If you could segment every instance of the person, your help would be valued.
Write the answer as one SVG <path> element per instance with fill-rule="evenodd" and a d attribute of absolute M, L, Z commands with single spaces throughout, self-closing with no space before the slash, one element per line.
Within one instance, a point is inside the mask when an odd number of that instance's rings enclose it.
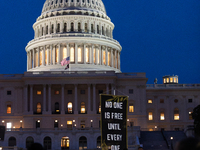
<path fill-rule="evenodd" d="M 175 150 L 200 150 L 200 141 L 198 139 L 191 137 L 187 137 L 189 138 L 186 138 L 177 143 Z"/>
<path fill-rule="evenodd" d="M 30 150 L 44 150 L 43 146 L 39 143 L 34 143 L 27 149 Z"/>
<path fill-rule="evenodd" d="M 143 150 L 143 147 L 138 147 L 138 150 Z"/>

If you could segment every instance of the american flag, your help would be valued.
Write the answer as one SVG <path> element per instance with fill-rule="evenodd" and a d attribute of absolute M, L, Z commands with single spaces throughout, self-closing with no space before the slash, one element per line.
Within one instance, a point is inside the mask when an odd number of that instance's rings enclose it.
<path fill-rule="evenodd" d="M 61 65 L 63 66 L 67 64 L 67 65 L 70 64 L 70 57 L 68 57 L 66 58 L 61 61 Z"/>

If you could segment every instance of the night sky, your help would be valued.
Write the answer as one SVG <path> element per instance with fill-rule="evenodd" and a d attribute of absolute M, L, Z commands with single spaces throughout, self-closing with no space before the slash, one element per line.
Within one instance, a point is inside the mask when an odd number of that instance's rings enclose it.
<path fill-rule="evenodd" d="M 121 68 L 122 72 L 145 72 L 148 79 L 148 83 L 152 85 L 154 78 L 158 78 L 158 83 L 162 83 L 162 77 L 165 75 L 179 75 L 179 83 L 200 83 L 200 0 L 103 0 L 105 6 L 107 11 L 107 14 L 115 25 L 114 33 L 113 34 L 115 39 L 119 41 L 122 47 L 121 62 Z M 40 15 L 45 0 L 0 0 L 0 35 L 0 74 L 23 74 L 26 70 L 26 55 L 25 48 L 28 42 L 34 38 L 34 33 L 32 27 L 33 24 Z"/>

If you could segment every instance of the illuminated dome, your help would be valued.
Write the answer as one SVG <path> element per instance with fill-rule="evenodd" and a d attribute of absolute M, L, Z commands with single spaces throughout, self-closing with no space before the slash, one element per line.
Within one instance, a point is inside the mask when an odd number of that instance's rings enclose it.
<path fill-rule="evenodd" d="M 102 0 L 47 0 L 44 4 L 43 9 L 41 15 L 37 19 L 33 26 L 35 34 L 34 39 L 30 41 L 26 47 L 27 57 L 27 71 L 63 71 L 65 66 L 61 66 L 61 62 L 65 57 L 70 57 L 70 71 L 111 71 L 120 72 L 120 56 L 122 47 L 113 37 L 114 24 L 111 21 L 107 14 Z"/>
<path fill-rule="evenodd" d="M 45 2 L 42 10 L 42 14 L 48 13 L 50 12 L 67 11 L 76 10 L 78 11 L 83 10 L 87 12 L 89 11 L 93 12 L 102 13 L 106 14 L 106 11 L 103 2 L 100 0 L 46 0 L 46 2 Z"/>

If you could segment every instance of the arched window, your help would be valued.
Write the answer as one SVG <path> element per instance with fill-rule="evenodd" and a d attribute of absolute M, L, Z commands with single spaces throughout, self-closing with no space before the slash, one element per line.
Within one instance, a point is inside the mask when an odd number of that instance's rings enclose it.
<path fill-rule="evenodd" d="M 180 109 L 176 108 L 174 110 L 174 120 L 179 120 L 179 110 Z"/>
<path fill-rule="evenodd" d="M 74 23 L 72 21 L 71 26 L 71 31 L 74 31 Z"/>
<path fill-rule="evenodd" d="M 61 142 L 61 149 L 65 150 L 69 149 L 69 143 L 70 145 L 69 137 L 62 137 Z"/>
<path fill-rule="evenodd" d="M 42 26 L 42 30 L 41 33 L 42 31 L 41 35 L 43 36 L 43 32 L 44 30 Z"/>
<path fill-rule="evenodd" d="M 85 102 L 81 102 L 81 113 L 86 113 L 85 108 Z"/>
<path fill-rule="evenodd" d="M 97 25 L 97 34 L 99 34 L 99 25 Z"/>
<path fill-rule="evenodd" d="M 33 137 L 27 137 L 26 140 L 26 147 L 28 150 L 29 146 L 30 148 L 31 146 L 34 142 L 34 141 Z"/>
<path fill-rule="evenodd" d="M 74 47 L 71 47 L 70 50 L 70 62 L 74 62 L 75 60 L 75 59 L 74 56 L 75 58 Z"/>
<path fill-rule="evenodd" d="M 38 114 L 41 113 L 41 103 L 37 103 L 37 112 Z"/>
<path fill-rule="evenodd" d="M 59 107 L 59 103 L 57 101 L 55 104 L 55 113 L 58 114 L 60 113 Z"/>
<path fill-rule="evenodd" d="M 91 25 L 91 31 L 93 34 L 94 31 L 94 27 L 92 23 Z"/>
<path fill-rule="evenodd" d="M 93 62 L 96 63 L 96 48 L 94 48 L 93 51 Z"/>
<path fill-rule="evenodd" d="M 51 33 L 54 33 L 54 25 L 52 23 L 51 29 Z"/>
<path fill-rule="evenodd" d="M 97 149 L 100 149 L 101 147 L 101 137 L 100 135 L 97 139 Z"/>
<path fill-rule="evenodd" d="M 51 138 L 49 137 L 45 137 L 43 142 L 44 148 L 46 150 L 51 150 Z"/>
<path fill-rule="evenodd" d="M 153 120 L 153 112 L 148 112 L 148 120 Z"/>
<path fill-rule="evenodd" d="M 82 59 L 83 54 L 82 49 L 80 46 L 78 49 L 78 62 L 82 62 L 83 58 Z"/>
<path fill-rule="evenodd" d="M 82 150 L 87 149 L 87 138 L 83 136 L 79 138 L 79 150 Z"/>
<path fill-rule="evenodd" d="M 48 34 L 48 24 L 46 27 L 46 34 Z"/>
<path fill-rule="evenodd" d="M 7 105 L 7 114 L 11 114 L 11 105 Z"/>
<path fill-rule="evenodd" d="M 85 31 L 87 34 L 88 30 L 87 23 L 85 23 Z"/>
<path fill-rule="evenodd" d="M 8 146 L 16 146 L 16 138 L 14 137 L 10 137 L 8 141 Z"/>
<path fill-rule="evenodd" d="M 81 32 L 81 23 L 79 21 L 78 26 L 78 32 Z"/>
<path fill-rule="evenodd" d="M 165 116 L 164 112 L 161 112 L 160 115 L 160 120 L 165 120 Z"/>
<path fill-rule="evenodd" d="M 90 48 L 86 47 L 86 62 L 89 63 L 89 49 Z"/>
<path fill-rule="evenodd" d="M 102 35 L 106 34 L 104 32 L 104 27 L 102 25 Z"/>
<path fill-rule="evenodd" d="M 64 32 L 67 32 L 67 23 L 64 23 Z"/>
<path fill-rule="evenodd" d="M 61 32 L 60 31 L 60 24 L 58 22 L 57 27 L 57 33 Z"/>
<path fill-rule="evenodd" d="M 73 111 L 73 105 L 70 101 L 68 104 L 68 113 L 72 113 Z"/>
<path fill-rule="evenodd" d="M 135 105 L 131 104 L 129 106 L 129 113 L 133 113 L 134 111 L 134 106 Z"/>
<path fill-rule="evenodd" d="M 106 30 L 106 36 L 109 36 L 109 32 L 107 27 Z"/>
<path fill-rule="evenodd" d="M 57 46 L 56 48 L 55 59 L 56 63 L 58 63 L 59 50 Z"/>

